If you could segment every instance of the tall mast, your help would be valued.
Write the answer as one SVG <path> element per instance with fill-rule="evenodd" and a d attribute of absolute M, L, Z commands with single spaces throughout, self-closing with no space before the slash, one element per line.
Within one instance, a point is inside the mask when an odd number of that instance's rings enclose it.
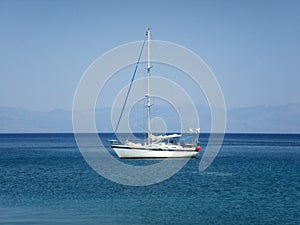
<path fill-rule="evenodd" d="M 148 63 L 147 67 L 148 87 L 148 92 L 146 96 L 147 98 L 147 113 L 148 131 L 148 144 L 151 144 L 151 136 L 150 117 L 150 109 L 151 105 L 150 98 L 150 71 L 151 67 L 150 62 L 150 30 L 149 27 L 146 33 L 147 37 L 148 51 L 147 49 L 148 55 Z"/>

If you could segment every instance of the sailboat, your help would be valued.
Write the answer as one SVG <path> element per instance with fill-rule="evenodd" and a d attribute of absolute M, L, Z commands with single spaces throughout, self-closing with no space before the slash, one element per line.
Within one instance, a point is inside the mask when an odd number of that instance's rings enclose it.
<path fill-rule="evenodd" d="M 189 158 L 197 156 L 201 148 L 198 139 L 200 130 L 199 128 L 193 131 L 194 135 L 197 137 L 194 143 L 185 143 L 184 140 L 181 140 L 182 134 L 156 135 L 152 134 L 150 124 L 151 118 L 150 109 L 151 105 L 150 84 L 150 72 L 151 68 L 150 55 L 150 28 L 146 32 L 147 44 L 148 48 L 147 71 L 147 81 L 148 91 L 145 95 L 147 102 L 147 140 L 142 143 L 137 143 L 126 140 L 125 143 L 115 144 L 115 141 L 111 141 L 111 146 L 119 158 Z M 192 131 L 190 129 L 190 134 Z M 179 139 L 179 141 L 176 140 Z"/>

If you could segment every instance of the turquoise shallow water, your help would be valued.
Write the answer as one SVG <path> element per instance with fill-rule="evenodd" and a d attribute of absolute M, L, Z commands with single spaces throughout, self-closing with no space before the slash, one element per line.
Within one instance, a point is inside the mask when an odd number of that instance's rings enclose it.
<path fill-rule="evenodd" d="M 230 134 L 226 135 L 222 148 L 216 159 L 208 169 L 200 174 L 198 170 L 200 159 L 191 159 L 186 166 L 171 178 L 160 183 L 144 187 L 137 187 L 125 186 L 114 183 L 100 176 L 85 162 L 78 149 L 72 134 L 1 134 L 0 139 L 0 223 L 7 224 L 108 224 L 300 224 L 300 135 L 276 134 Z M 210 134 L 201 134 L 200 138 L 204 148 Z M 103 140 L 113 137 L 109 134 L 100 134 Z M 141 164 L 140 160 L 128 160 L 129 164 Z"/>

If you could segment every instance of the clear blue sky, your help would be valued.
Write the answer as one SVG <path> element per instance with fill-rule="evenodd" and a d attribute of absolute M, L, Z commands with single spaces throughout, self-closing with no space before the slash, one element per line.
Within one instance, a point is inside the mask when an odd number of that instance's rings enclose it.
<path fill-rule="evenodd" d="M 124 43 L 140 40 L 144 38 L 145 31 L 148 27 L 152 27 L 154 39 L 169 41 L 182 45 L 194 51 L 208 64 L 218 78 L 225 97 L 228 108 L 265 104 L 270 105 L 277 105 L 300 102 L 300 1 L 285 0 L 229 1 L 121 1 L 73 1 L 67 0 L 45 1 L 0 0 L 0 106 L 12 107 L 36 110 L 51 110 L 55 108 L 71 109 L 74 94 L 78 81 L 92 61 L 110 49 Z"/>

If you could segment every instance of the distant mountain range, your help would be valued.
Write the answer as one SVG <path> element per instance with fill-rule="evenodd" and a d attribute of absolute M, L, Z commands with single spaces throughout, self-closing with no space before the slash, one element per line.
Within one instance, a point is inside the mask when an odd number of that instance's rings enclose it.
<path fill-rule="evenodd" d="M 270 106 L 262 105 L 250 107 L 245 107 L 230 109 L 227 112 L 227 128 L 226 132 L 235 133 L 300 133 L 300 104 L 286 104 L 288 105 L 274 106 Z M 36 111 L 4 107 L 0 107 L 0 133 L 39 133 L 72 132 L 72 111 L 56 109 L 48 112 Z M 97 126 L 101 132 L 111 132 L 113 131 L 110 119 L 110 109 L 96 109 L 96 122 Z M 201 128 L 202 132 L 209 132 L 210 128 L 210 110 L 206 107 L 199 107 Z M 135 123 L 136 127 L 140 127 L 142 123 L 136 122 L 143 120 L 142 116 L 137 114 Z M 166 123 L 172 124 L 173 117 L 171 116 L 166 119 Z M 169 129 L 174 131 L 179 128 L 175 125 Z M 167 110 L 162 108 L 161 107 L 160 111 Z"/>
<path fill-rule="evenodd" d="M 72 132 L 72 115 L 71 111 L 66 111 L 58 109 L 53 110 L 48 112 L 36 111 L 32 111 L 21 109 L 10 108 L 4 107 L 0 107 L 0 133 L 26 133 L 31 132 L 29 133 L 35 132 L 39 133 L 41 132 L 45 133 L 46 132 Z"/>
<path fill-rule="evenodd" d="M 251 107 L 236 108 L 228 111 L 227 126 L 227 132 L 239 132 L 244 133 L 248 132 L 253 133 L 253 132 L 266 133 L 300 133 L 300 104 L 286 104 L 288 105 L 274 106 L 270 106 L 262 105 Z"/>

